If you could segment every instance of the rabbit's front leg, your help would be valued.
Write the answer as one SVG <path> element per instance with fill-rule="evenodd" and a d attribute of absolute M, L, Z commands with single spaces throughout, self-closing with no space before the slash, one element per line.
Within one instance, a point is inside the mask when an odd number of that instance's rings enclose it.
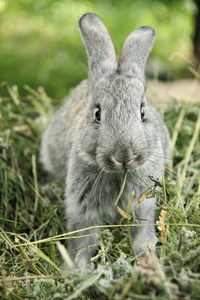
<path fill-rule="evenodd" d="M 131 230 L 133 238 L 133 247 L 135 254 L 140 255 L 138 254 L 143 254 L 149 251 L 155 252 L 155 247 L 158 240 L 155 233 L 155 229 L 153 225 L 155 222 L 155 205 L 156 199 L 154 198 L 150 198 L 152 199 L 145 199 L 139 204 L 138 205 L 134 213 L 138 225 L 131 227 Z"/>
<path fill-rule="evenodd" d="M 86 271 L 87 267 L 87 265 L 95 254 L 98 248 L 97 242 L 97 238 L 96 237 L 100 234 L 100 230 L 98 228 L 84 229 L 85 228 L 91 227 L 89 223 L 83 222 L 78 217 L 78 220 L 74 214 L 73 218 L 68 218 L 68 231 L 73 233 L 69 235 L 67 250 L 68 249 L 70 256 L 74 263 L 76 268 L 77 266 L 82 272 Z"/>

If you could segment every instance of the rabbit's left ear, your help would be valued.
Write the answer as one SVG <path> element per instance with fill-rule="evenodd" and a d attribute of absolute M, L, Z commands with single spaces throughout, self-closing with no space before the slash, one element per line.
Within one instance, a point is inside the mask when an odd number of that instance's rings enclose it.
<path fill-rule="evenodd" d="M 102 75 L 114 73 L 117 67 L 115 50 L 109 34 L 101 18 L 96 15 L 92 13 L 88 13 L 83 15 L 79 22 L 79 27 L 80 31 L 84 44 L 86 48 L 88 58 L 89 68 L 90 82 L 91 80 L 94 84 Z"/>
<path fill-rule="evenodd" d="M 138 28 L 129 35 L 126 40 L 122 49 L 119 60 L 118 72 L 128 76 L 133 76 L 138 77 L 143 80 L 144 79 L 144 75 L 146 62 L 153 45 L 155 38 L 155 30 L 151 27 L 147 26 L 143 26 Z"/>

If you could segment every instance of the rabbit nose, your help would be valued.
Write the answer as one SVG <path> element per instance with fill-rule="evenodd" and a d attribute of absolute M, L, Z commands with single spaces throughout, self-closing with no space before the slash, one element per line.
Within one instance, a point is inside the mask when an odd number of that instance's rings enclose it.
<path fill-rule="evenodd" d="M 128 169 L 130 164 L 132 163 L 135 158 L 135 156 L 133 156 L 129 158 L 123 159 L 119 159 L 114 156 L 111 157 L 111 158 L 115 165 L 121 167 Z"/>

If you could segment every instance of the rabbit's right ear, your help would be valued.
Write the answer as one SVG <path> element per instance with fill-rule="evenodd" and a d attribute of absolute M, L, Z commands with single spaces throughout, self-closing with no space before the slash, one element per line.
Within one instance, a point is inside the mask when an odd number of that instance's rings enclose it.
<path fill-rule="evenodd" d="M 155 38 L 155 31 L 152 27 L 148 26 L 144 26 L 138 28 L 131 33 L 127 38 L 122 49 L 119 60 L 118 72 L 119 72 L 125 75 L 130 76 L 137 77 L 143 80 L 145 76 L 144 75 L 146 62 L 153 45 Z"/>
<path fill-rule="evenodd" d="M 96 15 L 92 13 L 87 13 L 82 16 L 79 22 L 79 27 L 83 42 L 86 48 L 87 56 L 88 56 L 89 72 L 90 81 L 95 82 L 100 78 L 102 74 L 111 74 L 115 72 L 117 67 L 115 50 L 109 34 L 101 18 Z"/>

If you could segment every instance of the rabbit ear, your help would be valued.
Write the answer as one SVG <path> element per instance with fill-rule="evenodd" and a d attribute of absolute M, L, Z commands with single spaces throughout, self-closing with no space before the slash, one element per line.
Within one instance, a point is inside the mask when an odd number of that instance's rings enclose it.
<path fill-rule="evenodd" d="M 155 39 L 155 30 L 151 27 L 147 26 L 143 26 L 138 28 L 129 35 L 126 40 L 122 49 L 119 60 L 118 72 L 124 74 L 128 76 L 139 76 L 140 79 L 144 79 L 145 65 Z"/>
<path fill-rule="evenodd" d="M 101 75 L 105 73 L 110 74 L 115 72 L 117 67 L 115 50 L 109 34 L 101 18 L 96 15 L 92 13 L 88 13 L 83 15 L 79 22 L 79 27 L 84 45 L 85 45 L 88 58 L 90 80 L 95 82 Z"/>

